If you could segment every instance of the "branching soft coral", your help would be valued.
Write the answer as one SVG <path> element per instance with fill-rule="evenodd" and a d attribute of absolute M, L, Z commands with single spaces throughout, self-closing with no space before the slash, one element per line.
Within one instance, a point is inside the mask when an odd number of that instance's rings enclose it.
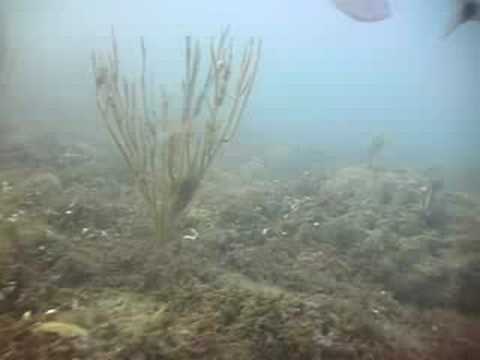
<path fill-rule="evenodd" d="M 234 63 L 233 46 L 227 31 L 223 31 L 218 41 L 212 40 L 209 53 L 209 63 L 202 80 L 200 43 L 187 36 L 185 46 L 185 76 L 182 84 L 181 107 L 179 113 L 172 113 L 171 101 L 165 91 L 155 95 L 151 81 L 147 77 L 147 52 L 142 38 L 141 45 L 142 67 L 141 76 L 138 81 L 129 80 L 123 76 L 120 70 L 116 39 L 112 36 L 112 50 L 107 57 L 93 55 L 97 94 L 97 107 L 116 146 L 120 151 L 130 170 L 153 218 L 157 237 L 162 242 L 173 238 L 172 232 L 178 219 L 191 202 L 206 172 L 224 144 L 229 142 L 235 134 L 246 108 L 256 77 L 262 43 L 251 39 L 245 48 L 238 64 Z"/>

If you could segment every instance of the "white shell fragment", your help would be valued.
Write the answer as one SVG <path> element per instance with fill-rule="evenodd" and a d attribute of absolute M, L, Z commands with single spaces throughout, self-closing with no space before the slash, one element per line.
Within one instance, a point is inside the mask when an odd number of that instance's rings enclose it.
<path fill-rule="evenodd" d="M 32 312 L 29 310 L 30 311 L 26 311 L 22 316 L 22 320 L 30 320 L 32 316 Z"/>
<path fill-rule="evenodd" d="M 183 236 L 184 241 L 185 240 L 189 240 L 193 241 L 198 239 L 199 235 L 198 231 L 196 229 L 192 228 L 190 228 L 189 231 L 190 233 Z"/>

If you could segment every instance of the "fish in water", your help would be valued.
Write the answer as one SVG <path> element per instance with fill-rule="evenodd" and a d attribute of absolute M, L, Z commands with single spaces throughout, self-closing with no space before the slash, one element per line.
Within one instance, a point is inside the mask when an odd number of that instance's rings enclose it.
<path fill-rule="evenodd" d="M 469 21 L 480 21 L 480 0 L 456 0 L 456 11 L 452 19 L 445 36 L 452 34 L 459 26 Z"/>
<path fill-rule="evenodd" d="M 355 20 L 363 22 L 376 22 L 384 20 L 390 17 L 392 14 L 389 0 L 332 0 L 337 8 L 338 9 Z"/>

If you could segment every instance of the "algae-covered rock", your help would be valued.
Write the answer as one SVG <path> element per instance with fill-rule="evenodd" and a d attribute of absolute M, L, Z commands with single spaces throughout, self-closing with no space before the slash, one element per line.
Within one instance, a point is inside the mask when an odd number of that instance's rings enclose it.
<path fill-rule="evenodd" d="M 475 259 L 466 263 L 458 272 L 457 279 L 459 286 L 459 293 L 457 299 L 457 304 L 462 311 L 468 313 L 473 313 L 480 314 L 480 259 Z"/>
<path fill-rule="evenodd" d="M 0 316 L 0 328 L 2 332 L 0 339 L 0 359 L 5 360 L 32 359 L 39 360 L 60 360 L 103 359 L 110 358 L 94 347 L 89 338 L 82 336 L 63 336 L 55 332 L 45 332 L 36 330 L 37 326 L 32 326 L 32 320 L 18 320 L 5 316 Z"/>
<path fill-rule="evenodd" d="M 333 245 L 340 251 L 345 251 L 362 242 L 367 238 L 367 232 L 356 224 L 357 223 L 348 217 L 341 217 L 327 222 L 320 230 L 320 238 Z"/>
<path fill-rule="evenodd" d="M 421 234 L 425 229 L 425 224 L 421 217 L 417 214 L 413 213 L 408 213 L 396 220 L 396 225 L 397 233 L 402 236 L 416 236 Z"/>
<path fill-rule="evenodd" d="M 13 242 L 16 237 L 16 230 L 14 224 L 0 224 L 0 289 L 6 281 L 8 277 L 8 269 L 9 265 L 13 263 Z"/>
<path fill-rule="evenodd" d="M 439 259 L 434 257 L 429 257 L 425 258 L 420 255 L 415 257 L 412 263 L 407 266 L 406 271 L 398 271 L 393 274 L 386 285 L 391 288 L 395 295 L 399 300 L 416 304 L 425 307 L 453 305 L 456 294 L 456 286 L 454 276 L 455 272 Z"/>
<path fill-rule="evenodd" d="M 17 281 L 19 262 L 17 251 L 19 237 L 17 224 L 6 222 L 2 223 L 0 222 L 0 313 L 10 309 L 13 307 L 14 300 L 17 295 L 18 285 Z"/>
<path fill-rule="evenodd" d="M 60 180 L 55 174 L 48 172 L 41 173 L 35 174 L 30 177 L 21 184 L 21 188 L 27 193 L 31 193 L 38 197 L 42 200 L 48 200 L 49 198 L 59 194 L 62 189 L 62 185 Z"/>
<path fill-rule="evenodd" d="M 278 360 L 311 359 L 315 351 L 314 332 L 315 328 L 314 319 L 308 316 L 301 298 L 277 288 L 256 283 L 240 275 L 225 276 L 212 285 L 196 285 L 186 288 L 179 287 L 157 294 L 144 295 L 127 291 L 107 290 L 82 294 L 84 301 L 77 309 L 56 315 L 56 321 L 40 324 L 35 331 L 51 332 L 61 336 L 91 336 L 104 349 L 116 354 L 115 358 L 130 358 L 134 356 L 172 360 L 209 359 L 228 360 L 273 359 Z"/>
<path fill-rule="evenodd" d="M 17 224 L 18 216 L 17 210 L 20 200 L 18 194 L 14 193 L 10 188 L 5 189 L 5 186 L 10 186 L 8 181 L 4 181 L 0 190 L 0 290 L 4 283 L 8 280 L 8 268 L 13 263 L 14 245 L 18 238 L 18 228 Z"/>

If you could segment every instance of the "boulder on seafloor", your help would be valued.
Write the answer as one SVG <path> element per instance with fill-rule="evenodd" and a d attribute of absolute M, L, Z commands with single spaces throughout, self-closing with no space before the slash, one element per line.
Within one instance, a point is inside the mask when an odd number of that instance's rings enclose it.
<path fill-rule="evenodd" d="M 27 194 L 32 195 L 42 201 L 47 200 L 62 191 L 62 184 L 60 180 L 57 176 L 52 173 L 48 172 L 40 172 L 33 175 L 20 184 L 21 189 L 27 193 Z"/>
<path fill-rule="evenodd" d="M 480 260 L 476 259 L 469 262 L 458 271 L 457 280 L 459 288 L 457 300 L 457 305 L 459 309 L 467 313 L 473 313 L 480 314 Z"/>

